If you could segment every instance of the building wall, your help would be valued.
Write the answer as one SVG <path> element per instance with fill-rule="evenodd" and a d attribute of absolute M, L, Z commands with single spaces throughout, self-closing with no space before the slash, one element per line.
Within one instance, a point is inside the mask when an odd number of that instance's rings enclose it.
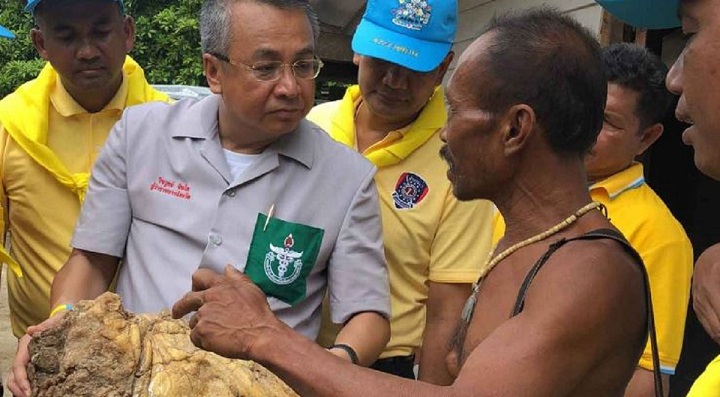
<path fill-rule="evenodd" d="M 602 19 L 602 8 L 593 0 L 459 0 L 459 23 L 454 50 L 456 54 L 460 54 L 482 31 L 484 27 L 494 15 L 513 10 L 524 9 L 536 6 L 546 5 L 555 7 L 571 15 L 599 36 Z"/>

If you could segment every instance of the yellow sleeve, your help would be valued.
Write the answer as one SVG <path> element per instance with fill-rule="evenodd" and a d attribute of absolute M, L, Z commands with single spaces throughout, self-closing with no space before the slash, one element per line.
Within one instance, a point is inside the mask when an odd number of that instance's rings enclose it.
<path fill-rule="evenodd" d="M 475 282 L 479 274 L 480 267 L 485 260 L 491 248 L 492 238 L 492 222 L 493 204 L 487 200 L 459 201 L 448 191 L 443 212 L 431 248 L 431 255 L 429 267 L 429 280 L 440 283 L 471 283 Z"/>
<path fill-rule="evenodd" d="M 659 354 L 662 373 L 672 375 L 679 360 L 682 347 L 687 309 L 689 300 L 693 265 L 693 257 L 692 246 L 682 230 L 667 228 L 683 234 L 674 236 L 664 236 L 668 240 L 649 249 L 633 244 L 634 248 L 639 252 L 644 262 L 649 275 L 655 321 L 655 326 L 658 339 Z M 653 370 L 650 342 L 649 339 L 638 366 L 649 370 Z M 662 236 L 656 234 L 655 238 L 662 241 Z M 659 233 L 657 229 L 652 233 Z"/>
<path fill-rule="evenodd" d="M 5 189 L 4 183 L 5 177 L 5 161 L 7 146 L 10 136 L 5 131 L 0 123 L 0 211 L 0 268 L 3 263 L 8 264 L 8 269 L 14 272 L 17 277 L 22 277 L 23 273 L 19 265 L 9 254 L 8 242 L 6 240 L 7 233 L 9 226 L 9 214 L 8 210 L 9 206 L 8 199 Z"/>
<path fill-rule="evenodd" d="M 8 208 L 8 203 L 4 183 L 5 177 L 4 173 L 5 169 L 5 153 L 7 146 L 7 141 L 9 138 L 5 131 L 1 123 L 0 126 L 0 205 L 1 209 L 0 214 L 0 244 L 5 247 L 7 230 Z"/>

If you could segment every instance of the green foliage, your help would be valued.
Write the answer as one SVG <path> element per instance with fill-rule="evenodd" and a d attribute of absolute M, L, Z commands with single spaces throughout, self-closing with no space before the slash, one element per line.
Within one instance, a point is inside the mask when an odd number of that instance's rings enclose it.
<path fill-rule="evenodd" d="M 0 99 L 11 92 L 19 85 L 37 75 L 43 64 L 42 60 L 37 59 L 37 54 L 30 40 L 28 33 L 33 25 L 31 16 L 23 11 L 23 2 L 16 0 L 0 0 L 0 24 L 16 33 L 17 38 L 13 40 L 0 39 Z"/>
<path fill-rule="evenodd" d="M 130 54 L 145 70 L 150 83 L 165 84 L 206 85 L 202 69 L 198 18 L 202 0 L 124 0 L 127 13 L 135 17 L 137 28 L 135 46 Z M 0 98 L 10 93 L 21 84 L 37 75 L 44 63 L 38 56 L 29 38 L 29 33 L 33 25 L 32 17 L 23 11 L 24 0 L 0 0 L 0 24 L 15 32 L 19 37 L 14 40 L 0 39 Z"/>
<path fill-rule="evenodd" d="M 11 61 L 4 64 L 0 70 L 0 97 L 15 90 L 19 85 L 36 77 L 39 72 L 45 63 L 42 59 L 32 59 L 30 60 Z"/>
<path fill-rule="evenodd" d="M 202 0 L 183 0 L 181 1 L 126 1 L 128 12 L 132 12 L 136 16 L 137 33 L 136 44 L 132 54 L 146 71 L 149 81 L 159 84 L 205 85 L 202 67 L 198 17 Z"/>

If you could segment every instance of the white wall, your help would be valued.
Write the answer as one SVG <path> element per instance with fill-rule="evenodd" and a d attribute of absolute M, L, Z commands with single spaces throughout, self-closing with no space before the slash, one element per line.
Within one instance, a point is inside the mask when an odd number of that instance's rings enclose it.
<path fill-rule="evenodd" d="M 459 15 L 458 30 L 454 50 L 457 56 L 482 32 L 484 27 L 494 15 L 513 10 L 529 8 L 535 6 L 546 5 L 555 7 L 575 18 L 597 35 L 599 36 L 602 19 L 602 9 L 594 0 L 459 0 Z"/>

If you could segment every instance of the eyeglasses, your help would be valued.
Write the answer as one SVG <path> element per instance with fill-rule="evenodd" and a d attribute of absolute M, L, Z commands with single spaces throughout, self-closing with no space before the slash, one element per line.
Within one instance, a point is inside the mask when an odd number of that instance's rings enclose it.
<path fill-rule="evenodd" d="M 266 82 L 273 82 L 277 81 L 282 77 L 285 67 L 291 67 L 294 77 L 301 79 L 314 79 L 319 75 L 320 71 L 324 65 L 322 61 L 318 58 L 306 59 L 298 60 L 291 64 L 287 64 L 280 61 L 259 61 L 249 65 L 230 60 L 227 56 L 215 53 L 209 54 L 231 65 L 242 67 L 251 72 L 251 73 L 256 80 Z"/>

